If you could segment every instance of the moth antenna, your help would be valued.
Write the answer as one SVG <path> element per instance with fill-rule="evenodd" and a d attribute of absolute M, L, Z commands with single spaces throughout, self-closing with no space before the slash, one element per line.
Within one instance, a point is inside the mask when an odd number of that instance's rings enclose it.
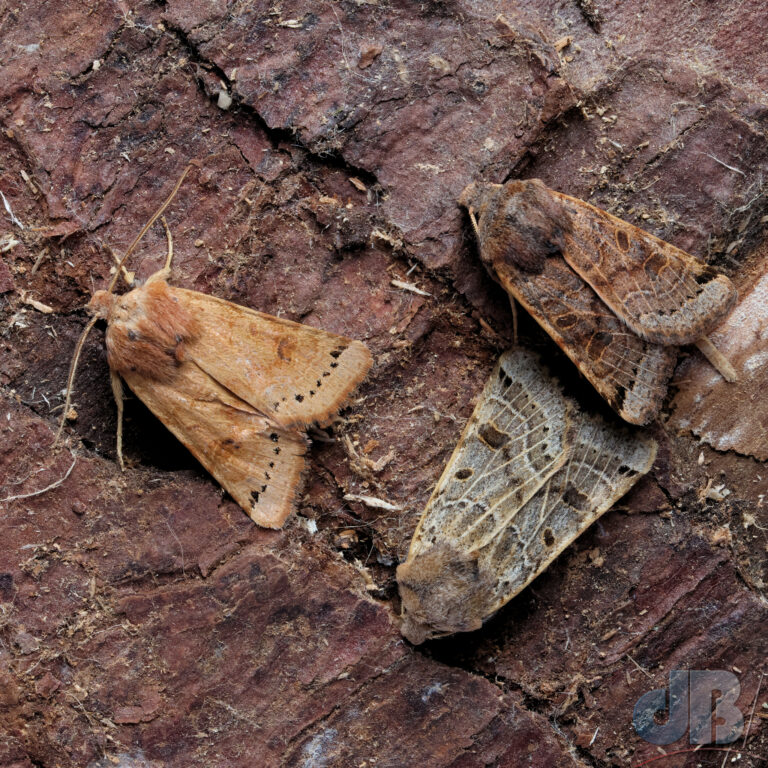
<path fill-rule="evenodd" d="M 707 359 L 710 363 L 723 377 L 727 381 L 732 383 L 738 380 L 738 374 L 730 362 L 723 353 L 719 351 L 708 336 L 703 336 L 694 343 L 697 347 Z"/>
<path fill-rule="evenodd" d="M 121 259 L 117 256 L 112 248 L 108 245 L 105 246 L 112 256 L 117 266 L 117 268 L 122 274 L 125 281 L 129 288 L 134 287 L 135 281 L 135 275 L 127 270 L 124 265 L 121 264 Z"/>
<path fill-rule="evenodd" d="M 478 238 L 478 242 L 480 242 L 480 235 L 474 209 L 471 205 L 468 209 L 468 212 L 470 219 L 472 225 L 476 236 Z"/>
<path fill-rule="evenodd" d="M 132 254 L 139 242 L 150 228 L 172 202 L 184 180 L 194 164 L 190 162 L 187 166 L 171 192 L 160 207 L 144 226 L 128 248 L 118 264 L 118 270 L 110 282 L 107 291 L 112 292 L 120 275 L 120 271 L 128 257 Z"/>
<path fill-rule="evenodd" d="M 173 257 L 173 238 L 170 229 L 164 216 L 160 218 L 167 236 L 168 250 L 166 260 L 164 267 L 164 272 L 168 274 L 170 273 L 172 259 Z"/>
<path fill-rule="evenodd" d="M 64 408 L 58 429 L 54 439 L 54 446 L 57 444 L 63 430 L 69 411 L 71 403 L 74 381 L 79 360 L 86 338 L 97 321 L 98 317 L 92 317 L 87 324 L 80 336 L 75 349 L 70 366 L 67 381 L 66 394 Z"/>
<path fill-rule="evenodd" d="M 124 463 L 122 449 L 124 402 L 124 395 L 122 383 L 119 375 L 110 368 L 110 381 L 113 394 L 117 408 L 117 431 L 116 444 L 118 461 L 122 472 L 124 470 Z"/>

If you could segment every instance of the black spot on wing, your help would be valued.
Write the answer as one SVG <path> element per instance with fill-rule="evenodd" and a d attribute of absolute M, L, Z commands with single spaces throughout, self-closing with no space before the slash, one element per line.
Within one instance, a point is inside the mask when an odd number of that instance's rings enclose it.
<path fill-rule="evenodd" d="M 563 498 L 568 505 L 577 510 L 583 510 L 587 508 L 589 499 L 588 499 L 587 495 L 573 485 L 569 483 L 566 488 Z"/>
<path fill-rule="evenodd" d="M 509 376 L 503 369 L 504 368 L 499 367 L 498 374 L 498 378 L 504 389 L 508 389 L 512 384 L 512 380 Z"/>
<path fill-rule="evenodd" d="M 490 422 L 486 422 L 479 427 L 478 431 L 478 435 L 481 441 L 494 450 L 498 450 L 504 446 L 509 440 L 509 435 L 500 431 Z"/>

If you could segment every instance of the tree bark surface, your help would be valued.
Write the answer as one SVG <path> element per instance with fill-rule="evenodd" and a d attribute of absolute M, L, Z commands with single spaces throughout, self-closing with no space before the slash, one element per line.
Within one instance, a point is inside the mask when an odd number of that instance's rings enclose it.
<path fill-rule="evenodd" d="M 632 767 L 691 746 L 687 737 L 661 748 L 642 740 L 631 724 L 638 697 L 668 685 L 671 669 L 726 669 L 739 677 L 746 733 L 726 756 L 713 746 L 649 763 L 664 766 L 762 765 L 768 758 L 766 654 L 768 559 L 768 397 L 768 305 L 765 301 L 768 57 L 765 0 L 577 2 L 573 0 L 246 2 L 102 0 L 63 3 L 23 0 L 0 8 L 0 479 L 0 766 L 251 767 L 479 768 L 483 766 Z M 455 201 L 466 183 L 530 177 L 598 205 L 726 271 L 739 289 L 739 304 L 714 337 L 741 369 L 738 385 L 722 384 L 693 349 L 684 350 L 661 419 L 650 428 L 661 448 L 651 473 L 481 630 L 414 648 L 399 635 L 395 566 L 403 559 L 418 518 L 498 355 L 513 343 L 509 299 L 481 268 L 471 228 Z M 122 253 L 193 158 L 198 164 L 166 214 L 176 244 L 172 283 L 365 341 L 375 358 L 371 374 L 327 437 L 316 432 L 298 510 L 281 531 L 260 530 L 135 398 L 127 403 L 124 473 L 115 461 L 116 416 L 101 333 L 94 330 L 84 348 L 65 442 L 52 447 L 69 365 L 90 294 L 109 280 L 113 251 Z M 584 390 L 577 373 L 531 320 L 520 313 L 520 343 L 549 357 L 567 387 Z M 142 279 L 162 266 L 166 236 L 158 224 L 126 266 Z M 388 510 L 344 499 L 349 496 L 385 500 Z"/>

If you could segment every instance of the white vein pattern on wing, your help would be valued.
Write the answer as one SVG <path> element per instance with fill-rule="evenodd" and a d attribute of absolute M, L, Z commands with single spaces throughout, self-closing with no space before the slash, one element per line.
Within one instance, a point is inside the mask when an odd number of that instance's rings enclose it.
<path fill-rule="evenodd" d="M 550 438 L 545 438 L 536 443 L 532 444 L 525 450 L 520 451 L 502 463 L 494 466 L 502 455 L 501 450 L 496 451 L 491 461 L 486 464 L 482 472 L 478 473 L 470 486 L 462 490 L 462 495 L 458 498 L 443 502 L 445 506 L 457 506 L 471 498 L 476 485 L 482 481 L 486 482 L 499 472 L 505 469 L 511 464 L 528 455 L 537 447 L 550 442 Z M 520 435 L 517 439 L 521 441 L 529 437 L 541 428 L 539 424 L 533 428 Z M 453 478 L 448 478 L 446 482 L 450 482 Z"/>
<path fill-rule="evenodd" d="M 501 507 L 506 506 L 506 501 L 512 496 L 522 491 L 528 496 L 523 496 L 518 505 L 508 511 L 502 519 L 496 522 L 496 527 L 480 541 L 473 543 L 475 547 L 482 548 L 508 524 L 535 494 L 547 480 L 551 473 L 545 472 L 524 482 L 522 486 L 511 490 L 493 504 L 470 525 L 462 535 L 462 539 L 467 537 L 478 527 L 490 517 Z M 546 465 L 547 470 L 553 467 L 557 462 L 559 455 Z M 536 482 L 540 481 L 531 491 L 529 487 Z M 544 444 L 544 439 L 532 447 Z"/>
<path fill-rule="evenodd" d="M 510 372 L 500 365 L 492 375 L 495 379 L 500 371 L 510 380 L 510 384 L 499 393 L 493 392 L 494 384 L 490 388 L 491 392 L 484 399 L 496 401 L 500 406 L 486 418 L 502 423 L 499 417 L 505 411 L 512 415 L 508 422 L 535 423 L 533 427 L 513 439 L 523 444 L 528 437 L 551 421 L 541 416 L 541 412 L 555 410 L 558 419 L 565 419 L 568 406 L 554 383 L 546 385 L 526 371 L 521 376 L 514 370 Z M 498 464 L 504 456 L 501 451 L 496 452 L 492 459 L 456 500 L 437 499 L 425 515 L 425 519 L 433 508 L 436 516 L 452 508 L 460 508 L 456 517 L 457 521 L 482 505 L 476 501 L 468 502 L 468 498 L 479 482 L 488 482 L 494 474 L 504 469 L 512 462 L 517 462 L 522 469 L 525 465 L 520 459 L 531 454 L 542 444 L 551 444 L 554 438 L 548 437 L 528 447 L 508 460 Z M 551 473 L 546 471 L 533 476 L 533 481 L 537 483 L 536 487 L 530 492 L 530 480 L 513 489 L 483 514 L 464 532 L 463 537 L 486 521 L 490 515 L 514 493 L 525 492 L 523 503 L 532 496 Z M 514 405 L 522 399 L 525 405 L 532 403 L 535 407 L 534 412 L 525 418 Z M 521 386 L 521 391 L 510 400 L 503 399 L 512 386 Z M 440 489 L 451 486 L 450 476 L 438 485 Z M 562 455 L 562 451 L 546 466 L 547 471 Z M 456 462 L 453 456 L 448 464 L 452 469 Z M 469 440 L 474 434 L 476 427 L 465 437 Z M 480 411 L 485 403 L 481 400 Z"/>
<path fill-rule="evenodd" d="M 510 401 L 502 400 L 503 395 L 492 395 L 488 398 L 500 399 L 500 407 L 489 417 L 488 421 L 498 421 L 501 414 L 509 410 L 513 415 L 510 421 L 518 420 L 522 423 L 531 422 L 534 417 L 544 411 L 544 406 L 547 406 L 556 399 L 561 399 L 560 394 L 552 390 L 547 392 L 547 399 L 542 402 L 533 398 L 529 390 L 525 389 Z M 483 472 L 478 474 L 464 490 L 463 496 L 469 496 L 479 482 L 486 479 L 496 472 L 500 471 L 513 461 L 530 452 L 530 448 L 526 453 L 519 453 L 497 466 L 493 466 L 503 458 L 502 451 L 496 451 L 492 459 L 486 466 Z M 535 410 L 528 419 L 524 420 L 519 411 L 515 412 L 514 407 L 515 400 L 522 397 L 535 403 Z M 547 420 L 542 418 L 540 422 L 530 429 L 522 434 L 515 436 L 512 441 L 519 442 L 528 437 L 541 427 Z M 474 435 L 477 425 L 475 425 L 475 430 L 467 438 Z M 508 392 L 512 385 L 503 391 Z M 446 478 L 446 483 L 450 481 L 450 478 Z M 443 482 L 439 485 L 443 488 Z"/>

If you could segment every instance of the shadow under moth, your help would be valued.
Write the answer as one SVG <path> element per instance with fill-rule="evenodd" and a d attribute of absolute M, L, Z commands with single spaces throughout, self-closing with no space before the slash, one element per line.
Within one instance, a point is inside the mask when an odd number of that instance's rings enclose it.
<path fill-rule="evenodd" d="M 169 286 L 172 240 L 165 223 L 169 251 L 165 267 L 122 296 L 112 293 L 123 264 L 143 236 L 170 203 L 186 175 L 188 168 L 170 195 L 127 250 L 107 290 L 96 291 L 87 307 L 92 317 L 81 336 L 71 363 L 64 414 L 68 413 L 76 367 L 87 334 L 99 318 L 107 322 L 106 347 L 112 385 L 118 409 L 118 455 L 122 467 L 123 382 L 188 449 L 258 525 L 279 529 L 293 508 L 303 472 L 306 447 L 305 428 L 313 424 L 326 425 L 365 376 L 373 360 L 364 344 L 296 322 L 281 319 L 196 291 Z"/>
<path fill-rule="evenodd" d="M 587 203 L 547 188 L 541 181 L 534 179 L 497 184 L 471 183 L 463 192 L 458 202 L 468 209 L 478 237 L 480 256 L 493 278 L 536 319 L 620 416 L 632 424 L 646 424 L 656 417 L 666 394 L 667 384 L 677 358 L 676 347 L 694 342 L 726 378 L 736 377 L 731 367 L 704 335 L 723 318 L 737 297 L 730 280 L 683 251 L 638 228 Z"/>
<path fill-rule="evenodd" d="M 650 468 L 656 456 L 656 443 L 645 435 L 634 433 L 627 427 L 581 411 L 534 354 L 520 349 L 502 354 L 455 449 L 426 506 L 413 537 L 406 560 L 396 570 L 402 605 L 402 634 L 414 644 L 456 632 L 474 630 L 540 574 L 571 543 L 635 484 Z"/>

